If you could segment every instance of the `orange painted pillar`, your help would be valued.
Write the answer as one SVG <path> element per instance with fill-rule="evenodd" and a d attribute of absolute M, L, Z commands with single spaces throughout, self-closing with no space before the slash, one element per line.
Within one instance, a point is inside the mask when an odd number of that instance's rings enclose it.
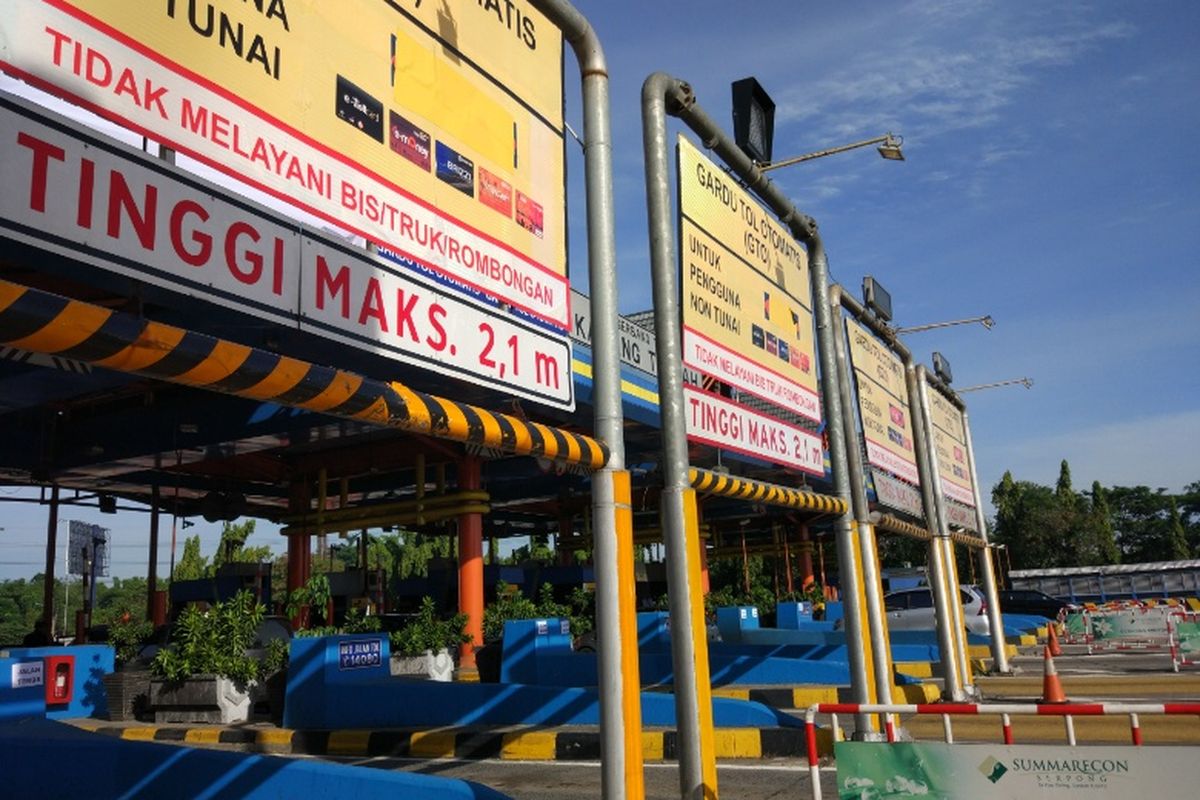
<path fill-rule="evenodd" d="M 798 548 L 799 558 L 799 568 L 801 579 L 801 585 L 805 590 L 814 579 L 813 556 L 813 543 L 810 537 L 808 525 L 801 525 L 799 532 L 799 544 Z"/>
<path fill-rule="evenodd" d="M 484 587 L 483 574 L 483 518 L 480 512 L 462 514 L 458 518 L 458 602 L 459 612 L 467 615 L 466 632 L 471 640 L 460 647 L 460 667 L 475 667 L 475 648 L 483 644 Z M 480 490 L 481 486 L 481 461 L 478 457 L 468 456 L 459 461 L 457 485 L 460 491 Z"/>

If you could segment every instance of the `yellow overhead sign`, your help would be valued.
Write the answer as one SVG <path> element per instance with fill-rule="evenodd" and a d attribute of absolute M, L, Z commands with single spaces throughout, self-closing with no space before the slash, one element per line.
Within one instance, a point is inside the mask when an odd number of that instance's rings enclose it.
<path fill-rule="evenodd" d="M 901 359 L 881 342 L 864 326 L 852 319 L 845 318 L 850 360 L 855 372 L 859 406 L 869 463 L 918 486 L 919 478 L 915 458 L 910 410 L 904 367 Z"/>
<path fill-rule="evenodd" d="M 807 255 L 799 243 L 744 191 L 685 139 L 679 138 L 679 165 L 681 229 L 683 356 L 687 366 L 817 422 L 821 417 L 816 375 L 815 351 Z"/>
<path fill-rule="evenodd" d="M 929 391 L 930 399 L 930 416 L 933 444 L 942 486 L 942 491 L 945 496 L 971 507 L 975 506 L 974 490 L 966 454 L 966 441 L 964 419 L 961 411 L 937 390 Z"/>
<path fill-rule="evenodd" d="M 7 5 L 0 19 L 0 67 L 72 99 L 441 273 L 564 328 L 570 324 L 566 272 L 561 33 L 525 0 L 497 3 L 403 0 L 247 0 L 243 2 L 31 0 Z"/>

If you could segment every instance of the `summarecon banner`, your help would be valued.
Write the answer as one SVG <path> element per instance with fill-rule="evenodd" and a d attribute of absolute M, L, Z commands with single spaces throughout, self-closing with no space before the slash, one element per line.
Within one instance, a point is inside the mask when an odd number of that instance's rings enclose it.
<path fill-rule="evenodd" d="M 0 240 L 17 241 L 150 284 L 420 367 L 560 408 L 574 407 L 570 344 L 567 336 L 449 288 L 386 249 L 374 254 L 310 230 L 135 149 L 95 133 L 19 99 L 0 93 Z"/>
<path fill-rule="evenodd" d="M 187 0 L 0 0 L 0 69 L 83 106 L 447 276 L 565 330 L 571 324 L 566 273 L 561 34 L 525 0 L 489 4 L 472 0 L 336 0 L 260 0 L 222 3 Z"/>
<path fill-rule="evenodd" d="M 1017 800 L 1068 798 L 1072 800 L 1193 797 L 1200 782 L 1200 765 L 1193 748 L 1174 746 L 1083 746 L 952 744 L 937 742 L 908 742 L 890 743 L 838 742 L 835 747 L 839 799 L 846 800 L 887 800 L 891 798 L 922 798 L 926 800 Z"/>

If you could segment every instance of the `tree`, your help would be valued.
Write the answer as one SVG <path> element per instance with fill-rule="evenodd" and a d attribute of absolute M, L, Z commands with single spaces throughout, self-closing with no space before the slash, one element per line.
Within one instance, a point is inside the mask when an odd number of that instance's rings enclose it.
<path fill-rule="evenodd" d="M 248 538 L 253 535 L 256 525 L 255 520 L 249 519 L 237 524 L 224 522 L 216 553 L 206 571 L 207 576 L 214 576 L 222 565 L 230 563 L 258 563 L 272 561 L 270 547 L 266 545 L 248 548 L 244 545 Z"/>
<path fill-rule="evenodd" d="M 1073 547 L 1064 547 L 1064 543 L 1072 540 L 1076 514 L 1073 509 L 1064 508 L 1060 498 L 1048 487 L 1026 481 L 1014 481 L 1007 471 L 993 490 L 993 502 L 997 510 L 994 533 L 996 542 L 1007 545 L 1013 566 L 1018 569 L 1044 567 L 1071 566 L 1078 551 Z"/>
<path fill-rule="evenodd" d="M 206 576 L 208 569 L 208 560 L 200 554 L 200 535 L 193 535 L 185 538 L 182 555 L 176 564 L 172 579 L 178 581 L 202 579 Z"/>
<path fill-rule="evenodd" d="M 1116 542 L 1106 493 L 1098 481 L 1094 481 L 1092 486 L 1091 499 L 1091 525 L 1098 555 L 1100 564 L 1119 564 L 1121 554 Z"/>
<path fill-rule="evenodd" d="M 1191 554 L 1186 535 L 1175 499 L 1173 496 L 1170 505 L 1166 545 L 1169 556 L 1168 560 L 1182 560 L 1188 558 Z"/>
<path fill-rule="evenodd" d="M 1117 540 L 1122 552 L 1122 560 L 1127 563 L 1173 560 L 1176 549 L 1171 543 L 1170 515 L 1169 508 L 1175 504 L 1164 488 L 1153 490 L 1146 486 L 1124 487 L 1114 486 L 1107 493 Z"/>

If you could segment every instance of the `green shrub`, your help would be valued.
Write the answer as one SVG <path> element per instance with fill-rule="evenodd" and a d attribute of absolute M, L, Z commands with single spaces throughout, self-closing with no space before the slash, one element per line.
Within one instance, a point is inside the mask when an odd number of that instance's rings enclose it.
<path fill-rule="evenodd" d="M 443 648 L 451 649 L 460 644 L 472 641 L 465 631 L 467 620 L 467 614 L 459 613 L 448 619 L 440 619 L 437 613 L 436 602 L 427 596 L 422 599 L 421 607 L 415 619 L 390 635 L 391 650 L 395 653 L 407 656 L 417 656 L 428 650 L 435 652 Z"/>
<path fill-rule="evenodd" d="M 152 673 L 171 681 L 177 681 L 201 675 L 223 676 L 239 682 L 248 682 L 261 677 L 263 663 L 246 652 L 254 644 L 257 628 L 263 618 L 265 609 L 249 591 L 242 591 L 229 600 L 202 611 L 196 606 L 190 606 L 184 610 L 172 629 L 170 645 L 160 650 L 151 664 Z"/>

